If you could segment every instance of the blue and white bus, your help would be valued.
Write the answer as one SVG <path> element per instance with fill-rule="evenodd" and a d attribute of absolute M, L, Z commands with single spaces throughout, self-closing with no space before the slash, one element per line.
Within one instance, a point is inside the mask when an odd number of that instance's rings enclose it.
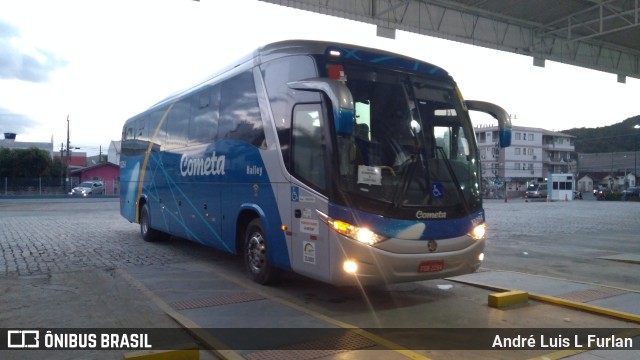
<path fill-rule="evenodd" d="M 143 240 L 151 241 L 172 235 L 243 256 L 248 275 L 260 284 L 272 283 L 285 270 L 336 285 L 393 283 L 446 277 L 477 271 L 483 259 L 485 216 L 482 205 L 479 155 L 469 113 L 470 109 L 491 114 L 500 125 L 500 147 L 510 145 L 511 125 L 505 110 L 495 105 L 477 101 L 464 101 L 453 79 L 444 69 L 409 57 L 365 47 L 317 41 L 291 40 L 266 45 L 193 87 L 164 100 L 124 123 L 121 146 L 121 215 L 131 222 L 139 223 Z"/>

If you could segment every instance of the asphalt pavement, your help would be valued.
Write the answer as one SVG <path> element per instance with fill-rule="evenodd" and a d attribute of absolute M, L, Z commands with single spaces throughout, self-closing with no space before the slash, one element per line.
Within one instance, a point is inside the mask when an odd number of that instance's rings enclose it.
<path fill-rule="evenodd" d="M 618 251 L 588 249 L 588 264 L 615 264 L 626 271 L 637 272 L 639 255 L 637 211 L 639 204 L 608 204 L 585 199 L 581 202 L 525 203 L 523 199 L 495 200 L 485 202 L 490 233 L 487 250 L 488 258 L 500 256 L 502 250 L 492 251 L 500 241 L 504 249 L 514 248 L 515 269 L 495 268 L 499 262 L 489 261 L 476 273 L 448 279 L 396 285 L 386 288 L 367 290 L 336 288 L 296 276 L 289 277 L 287 282 L 271 288 L 253 284 L 242 273 L 242 265 L 236 257 L 175 239 L 155 245 L 140 241 L 138 225 L 127 222 L 117 214 L 118 199 L 0 200 L 0 329 L 19 328 L 38 328 L 171 329 L 165 341 L 167 348 L 196 342 L 202 359 L 220 358 L 237 359 L 295 358 L 440 359 L 458 358 L 495 359 L 565 358 L 576 359 L 640 359 L 639 336 L 633 335 L 635 349 L 546 351 L 468 350 L 421 350 L 402 345 L 412 334 L 380 336 L 370 330 L 376 328 L 432 327 L 447 328 L 592 328 L 638 329 L 640 322 L 640 294 L 637 283 L 611 285 L 606 279 L 569 279 L 556 269 L 549 274 L 537 269 L 551 251 L 550 245 L 522 247 L 538 237 L 527 237 L 524 242 L 509 243 L 516 237 L 536 232 L 554 238 L 582 232 L 597 240 L 610 238 Z M 233 332 L 214 333 L 206 330 L 219 328 L 262 329 L 302 329 L 289 340 L 297 338 L 312 349 L 288 348 L 287 341 L 269 350 L 239 349 L 233 346 Z M 130 352 L 125 350 L 68 350 L 42 351 L 4 350 L 0 355 L 4 359 L 119 359 Z M 493 309 L 487 306 L 487 294 L 519 289 L 529 293 L 529 302 L 504 309 Z M 359 329 L 356 335 L 334 335 L 332 346 L 305 339 L 315 333 L 303 330 L 319 328 Z M 612 221 L 593 224 L 587 221 L 603 211 Z M 575 215 L 558 227 L 555 220 L 568 212 Z M 527 217 L 536 218 L 539 226 L 525 227 Z M 555 252 L 575 252 L 574 244 L 569 244 Z M 610 209 L 620 212 L 611 217 Z"/>

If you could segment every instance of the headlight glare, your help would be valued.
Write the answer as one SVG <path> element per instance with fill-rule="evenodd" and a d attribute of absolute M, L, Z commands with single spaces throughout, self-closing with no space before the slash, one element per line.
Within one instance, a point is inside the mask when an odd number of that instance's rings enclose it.
<path fill-rule="evenodd" d="M 482 224 L 475 226 L 472 230 L 468 235 L 474 239 L 479 240 L 485 237 L 486 232 L 486 228 L 485 224 Z"/>
<path fill-rule="evenodd" d="M 374 245 L 378 243 L 387 239 L 387 238 L 379 235 L 366 228 L 357 227 L 348 223 L 338 220 L 328 219 L 329 224 L 332 226 L 335 231 L 343 235 L 368 245 Z"/>
<path fill-rule="evenodd" d="M 373 244 L 374 233 L 368 229 L 364 228 L 360 228 L 357 232 L 356 237 L 357 240 L 364 243 L 371 245 Z"/>

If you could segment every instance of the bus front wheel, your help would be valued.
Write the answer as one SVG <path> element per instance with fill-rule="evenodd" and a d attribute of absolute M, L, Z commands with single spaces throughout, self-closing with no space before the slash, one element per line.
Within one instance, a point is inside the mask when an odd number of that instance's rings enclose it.
<path fill-rule="evenodd" d="M 259 219 L 254 219 L 249 224 L 246 231 L 244 241 L 244 259 L 245 267 L 250 277 L 256 282 L 264 285 L 276 282 L 279 277 L 279 270 L 270 263 L 267 256 L 268 248 L 268 244 L 262 221 Z"/>

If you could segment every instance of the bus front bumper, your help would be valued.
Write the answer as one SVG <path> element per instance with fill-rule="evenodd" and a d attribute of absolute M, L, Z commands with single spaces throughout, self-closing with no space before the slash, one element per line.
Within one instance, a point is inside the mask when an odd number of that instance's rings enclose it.
<path fill-rule="evenodd" d="M 385 284 L 446 278 L 475 272 L 480 266 L 484 255 L 485 239 L 476 240 L 469 243 L 465 248 L 439 252 L 428 252 L 425 240 L 424 252 L 416 253 L 396 253 L 379 249 L 373 246 L 366 245 L 337 234 L 334 239 L 337 246 L 333 249 L 332 258 L 338 260 L 333 263 L 330 282 L 336 285 L 366 285 Z M 461 242 L 462 238 L 438 240 L 446 246 L 446 242 Z M 391 241 L 402 241 L 400 240 L 387 240 Z"/>

